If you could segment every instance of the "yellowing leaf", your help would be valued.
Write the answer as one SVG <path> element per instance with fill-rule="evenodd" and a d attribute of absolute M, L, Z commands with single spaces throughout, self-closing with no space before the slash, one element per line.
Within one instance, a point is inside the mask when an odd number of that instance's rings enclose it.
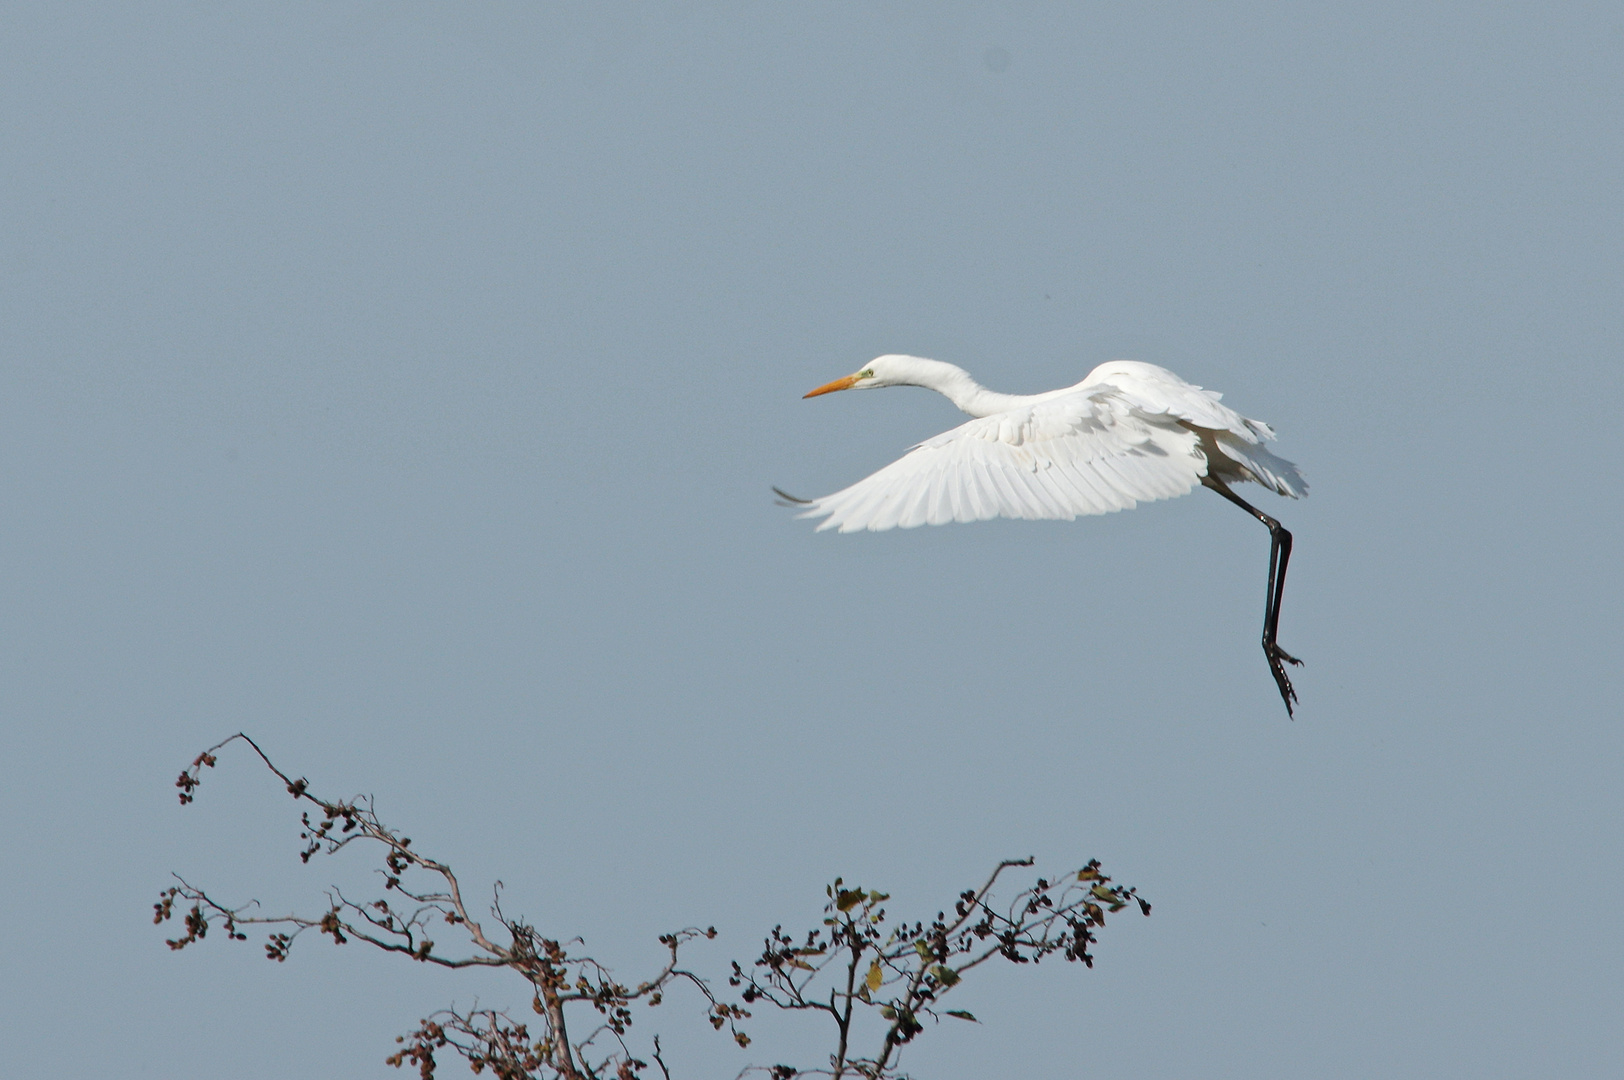
<path fill-rule="evenodd" d="M 866 981 L 867 988 L 871 993 L 877 991 L 880 987 L 883 980 L 883 971 L 881 966 L 878 961 L 874 961 L 871 966 L 867 974 Z"/>

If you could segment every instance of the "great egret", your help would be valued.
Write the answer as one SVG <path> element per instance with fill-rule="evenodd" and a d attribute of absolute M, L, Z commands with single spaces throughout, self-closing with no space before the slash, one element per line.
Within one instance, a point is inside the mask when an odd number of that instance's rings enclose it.
<path fill-rule="evenodd" d="M 1294 464 L 1272 454 L 1263 444 L 1276 436 L 1267 424 L 1247 418 L 1220 403 L 1221 394 L 1197 387 L 1155 364 L 1119 360 L 1102 364 L 1076 385 L 1036 395 L 1009 395 L 989 391 L 953 364 L 905 355 L 884 355 L 854 373 L 809 391 L 806 399 L 841 390 L 907 385 L 937 390 L 975 419 L 912 447 L 903 457 L 844 490 L 811 501 L 777 493 L 806 509 L 800 517 L 825 517 L 818 530 L 873 531 L 1004 517 L 1067 520 L 1134 507 L 1137 502 L 1176 497 L 1202 484 L 1251 514 L 1268 528 L 1272 538 L 1262 646 L 1289 716 L 1297 697 L 1284 665 L 1301 663 L 1277 645 L 1277 625 L 1293 537 L 1278 521 L 1237 496 L 1228 485 L 1249 480 L 1292 499 L 1307 495 L 1307 486 Z"/>

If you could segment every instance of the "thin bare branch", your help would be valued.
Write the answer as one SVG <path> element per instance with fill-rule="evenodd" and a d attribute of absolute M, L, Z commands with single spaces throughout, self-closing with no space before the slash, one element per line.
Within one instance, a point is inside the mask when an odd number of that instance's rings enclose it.
<path fill-rule="evenodd" d="M 204 940 L 211 925 L 219 925 L 231 940 L 246 940 L 245 926 L 267 928 L 266 956 L 284 962 L 298 936 L 312 930 L 340 945 L 357 940 L 381 951 L 445 968 L 507 968 L 526 980 L 539 1024 L 536 1030 L 499 1009 L 443 1010 L 424 1019 L 387 1061 L 396 1066 L 414 1065 L 424 1080 L 432 1080 L 437 1066 L 436 1052 L 453 1051 L 478 1072 L 488 1068 L 502 1080 L 634 1080 L 647 1066 L 625 1041 L 634 1019 L 632 1004 L 658 1005 L 671 983 L 680 982 L 700 991 L 712 1026 L 729 1029 L 742 1047 L 749 1039 L 735 1025 L 749 1012 L 715 997 L 704 978 L 680 965 L 680 948 L 694 940 L 715 938 L 715 929 L 686 928 L 660 937 L 666 958 L 653 975 L 628 987 L 593 957 L 572 954 L 578 943 L 547 935 L 501 911 L 499 882 L 490 910 L 510 941 L 504 945 L 492 939 L 466 906 L 460 882 L 449 864 L 414 850 L 411 839 L 382 822 L 370 796 L 326 800 L 311 791 L 308 781 L 281 770 L 254 740 L 241 732 L 200 753 L 177 782 L 182 806 L 195 802 L 204 769 L 216 767 L 219 752 L 235 741 L 245 742 L 295 799 L 310 806 L 300 817 L 303 862 L 360 844 L 374 847 L 380 857 L 381 896 L 364 900 L 351 899 L 335 886 L 328 889 L 326 909 L 315 914 L 266 915 L 254 900 L 232 907 L 178 876 L 154 906 L 154 923 L 165 923 L 181 908 L 185 933 L 167 942 L 176 951 Z M 599 1019 L 584 1039 L 570 1038 L 568 1011 L 590 1009 Z M 470 952 L 447 952 L 431 935 L 461 937 Z"/>
<path fill-rule="evenodd" d="M 246 927 L 265 928 L 267 958 L 285 962 L 296 939 L 309 930 L 339 946 L 356 940 L 383 952 L 446 968 L 503 968 L 524 980 L 534 1021 L 480 1006 L 433 1012 L 399 1040 L 388 1064 L 416 1067 L 421 1080 L 434 1080 L 440 1054 L 453 1053 L 479 1074 L 487 1069 L 499 1080 L 638 1080 L 650 1067 L 629 1041 L 637 1008 L 657 1008 L 675 983 L 699 993 L 707 1022 L 745 1049 L 752 1044 L 741 1025 L 761 1003 L 791 1013 L 818 1015 L 834 1026 L 827 1063 L 807 1070 L 784 1064 L 746 1066 L 739 1074 L 786 1080 L 799 1076 L 902 1080 L 899 1062 L 903 1049 L 944 1016 L 974 1022 L 973 1013 L 941 1004 L 975 970 L 997 956 L 1016 964 L 1034 964 L 1054 955 L 1089 966 L 1107 915 L 1135 905 L 1147 916 L 1151 908 L 1133 889 L 1112 884 L 1096 861 L 1054 880 L 1039 876 L 995 902 L 1013 872 L 1033 869 L 1034 858 L 1006 859 L 932 920 L 895 921 L 887 910 L 888 893 L 848 886 L 839 877 L 827 888 L 821 923 L 800 935 L 774 925 L 750 967 L 734 962 L 727 980 L 738 1001 L 719 998 L 706 978 L 682 964 L 683 948 L 718 932 L 691 926 L 659 937 L 665 955 L 651 976 L 629 985 L 589 955 L 577 954 L 583 942 L 547 934 L 503 911 L 501 882 L 494 884 L 489 915 L 508 940 L 497 942 L 467 908 L 460 882 L 448 863 L 414 850 L 411 839 L 380 820 L 371 796 L 327 800 L 275 765 L 256 742 L 240 732 L 200 754 L 176 782 L 183 806 L 195 802 L 203 773 L 229 744 L 242 740 L 301 805 L 301 860 L 364 847 L 379 856 L 379 895 L 352 899 L 333 885 L 320 912 L 269 915 L 252 900 L 233 907 L 177 875 L 153 907 L 155 924 L 181 916 L 184 932 L 167 943 L 176 951 L 202 941 L 216 925 L 229 940 L 247 940 Z M 663 1080 L 673 1080 L 657 1036 L 648 1055 Z M 587 1034 L 571 1036 L 572 1023 Z"/>

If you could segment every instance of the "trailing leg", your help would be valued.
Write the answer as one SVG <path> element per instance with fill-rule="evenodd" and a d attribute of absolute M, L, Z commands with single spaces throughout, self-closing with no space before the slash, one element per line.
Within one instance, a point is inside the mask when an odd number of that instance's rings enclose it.
<path fill-rule="evenodd" d="M 1202 483 L 1253 516 L 1270 530 L 1271 548 L 1262 642 L 1262 646 L 1283 701 L 1291 717 L 1297 696 L 1285 668 L 1285 664 L 1300 665 L 1301 661 L 1278 646 L 1276 639 L 1285 578 L 1292 547 L 1292 535 L 1277 520 L 1257 509 L 1235 494 L 1223 482 L 1204 476 Z"/>

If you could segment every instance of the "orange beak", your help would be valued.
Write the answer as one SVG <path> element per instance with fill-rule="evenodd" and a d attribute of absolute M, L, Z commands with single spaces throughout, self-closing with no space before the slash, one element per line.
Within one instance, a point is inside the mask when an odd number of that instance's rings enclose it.
<path fill-rule="evenodd" d="M 803 395 L 803 399 L 809 398 L 837 391 L 848 389 L 858 381 L 857 376 L 853 375 L 834 380 L 815 389 Z"/>

